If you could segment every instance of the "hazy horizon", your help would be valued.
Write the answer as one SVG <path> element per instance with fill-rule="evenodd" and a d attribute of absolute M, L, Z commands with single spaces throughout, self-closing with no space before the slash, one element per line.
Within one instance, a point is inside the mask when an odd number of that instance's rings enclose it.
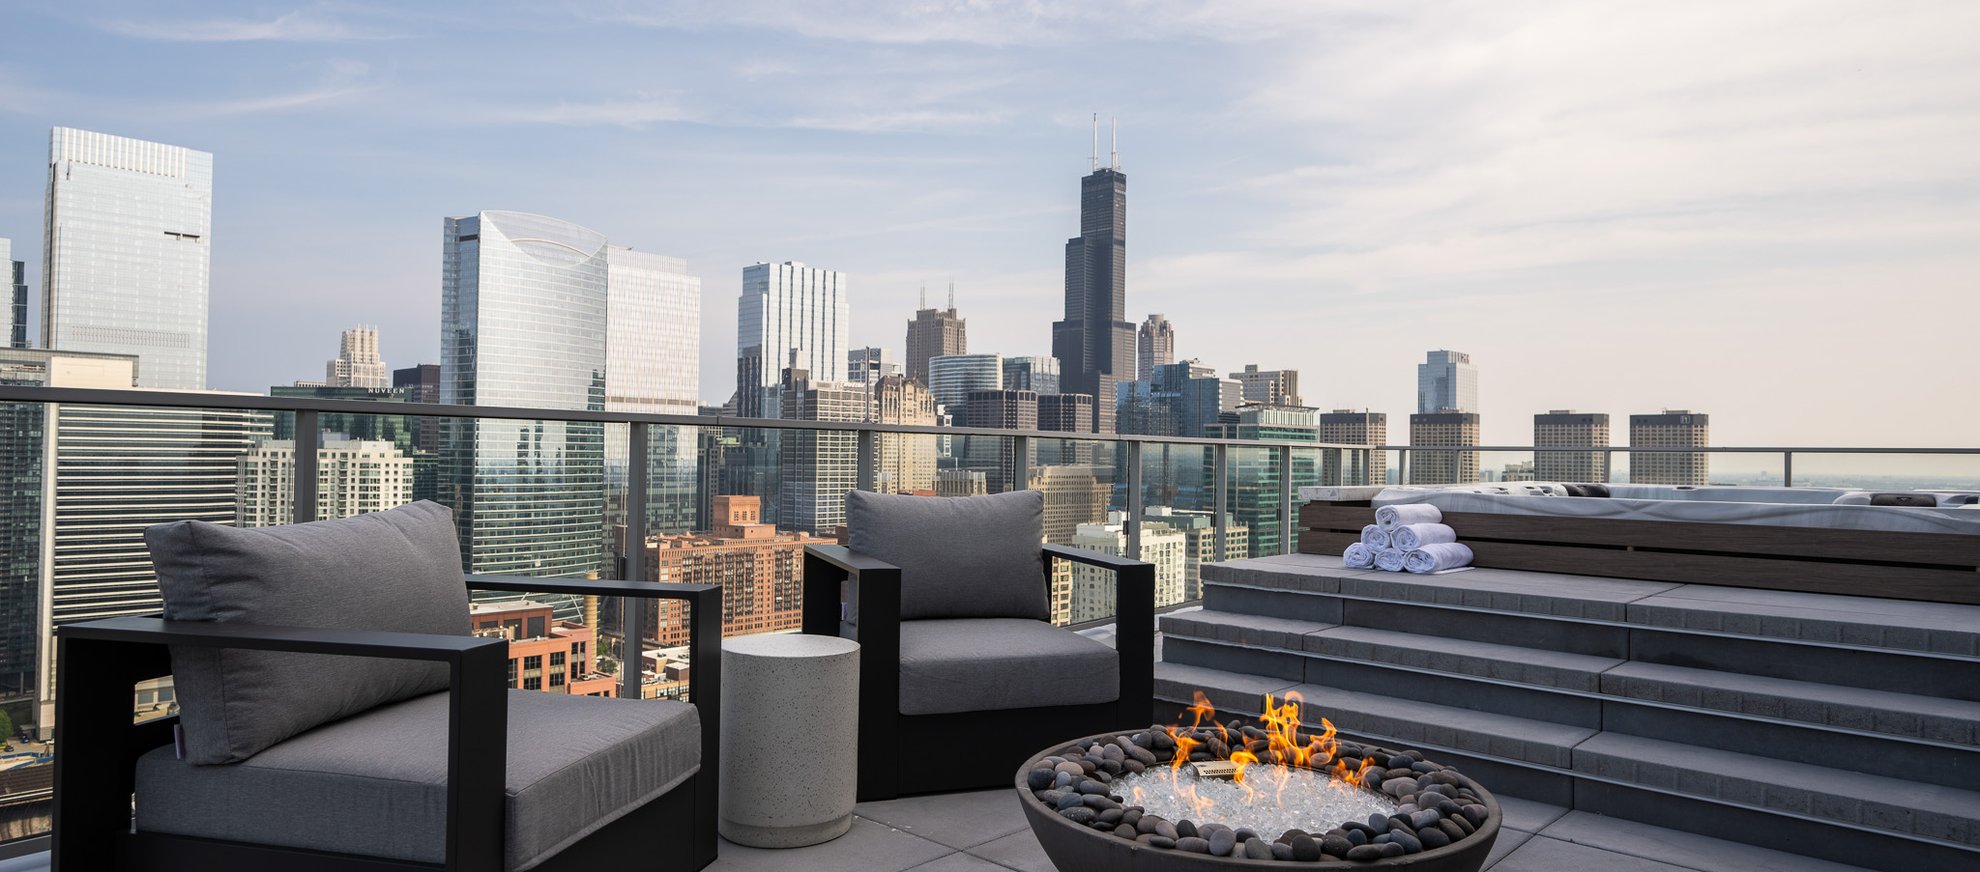
<path fill-rule="evenodd" d="M 1980 312 L 1980 114 L 1980 5 L 1820 1 L 1767 8 L 1705 3 L 1030 3 L 645 5 L 625 2 L 399 8 L 361 4 L 85 3 L 33 4 L 10 13 L 10 53 L 0 61 L 0 232 L 27 263 L 36 324 L 48 128 L 68 125 L 214 152 L 210 386 L 247 392 L 320 376 L 342 328 L 375 323 L 390 366 L 437 361 L 442 218 L 501 208 L 540 212 L 580 223 L 632 247 L 683 258 L 703 283 L 702 399 L 720 403 L 733 389 L 736 296 L 746 264 L 790 259 L 849 273 L 854 345 L 881 345 L 899 356 L 921 285 L 938 302 L 953 278 L 973 353 L 1045 354 L 1060 305 L 1063 242 L 1077 231 L 1078 178 L 1087 170 L 1090 113 L 1120 117 L 1120 162 L 1128 177 L 1128 308 L 1132 321 L 1160 311 L 1175 325 L 1178 355 L 1218 367 L 1298 368 L 1307 404 L 1389 412 L 1392 441 L 1405 441 L 1417 363 L 1434 347 L 1468 351 L 1478 367 L 1485 442 L 1530 443 L 1532 414 L 1561 407 L 1610 413 L 1625 444 L 1628 414 L 1683 407 L 1711 413 L 1713 444 L 1961 446 L 1980 422 L 1980 368 L 1968 364 Z"/>

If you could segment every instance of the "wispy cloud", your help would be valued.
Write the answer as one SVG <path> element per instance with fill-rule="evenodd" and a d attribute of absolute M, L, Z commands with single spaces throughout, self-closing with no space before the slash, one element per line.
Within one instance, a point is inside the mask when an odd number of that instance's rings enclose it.
<path fill-rule="evenodd" d="M 289 42 L 337 42 L 394 38 L 397 34 L 358 27 L 311 11 L 295 10 L 270 19 L 248 18 L 219 18 L 196 20 L 170 19 L 114 19 L 97 22 L 100 29 L 134 39 L 175 42 L 203 42 L 216 43 L 266 41 Z"/>
<path fill-rule="evenodd" d="M 452 115 L 453 120 L 471 124 L 513 125 L 612 126 L 636 128 L 665 123 L 702 121 L 706 119 L 684 108 L 671 98 L 630 97 L 632 98 L 585 102 L 579 101 L 527 104 L 510 103 L 469 108 Z"/>

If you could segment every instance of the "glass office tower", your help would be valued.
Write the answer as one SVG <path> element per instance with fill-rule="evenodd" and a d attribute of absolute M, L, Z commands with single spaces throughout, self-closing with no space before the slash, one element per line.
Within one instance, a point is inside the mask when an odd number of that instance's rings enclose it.
<path fill-rule="evenodd" d="M 0 237 L 0 280 L 10 279 L 11 300 L 7 346 L 15 348 L 27 348 L 27 289 L 24 276 L 24 263 L 13 259 L 10 240 Z"/>
<path fill-rule="evenodd" d="M 517 212 L 492 211 L 446 220 L 444 224 L 441 403 L 602 412 L 606 396 L 608 255 L 604 235 L 556 218 Z M 604 425 L 595 423 L 460 418 L 443 421 L 439 495 L 455 512 L 466 570 L 475 573 L 575 577 L 604 568 Z M 576 603 L 560 603 L 560 617 L 576 617 Z"/>
<path fill-rule="evenodd" d="M 131 354 L 141 358 L 140 386 L 186 390 L 205 389 L 212 174 L 212 154 L 186 148 L 67 128 L 52 130 L 46 203 L 43 272 L 43 347 L 65 351 Z"/>
<path fill-rule="evenodd" d="M 610 411 L 689 415 L 698 413 L 700 278 L 687 273 L 686 261 L 615 245 L 608 247 L 607 370 L 605 408 Z M 695 526 L 697 442 L 692 428 L 656 426 L 650 430 L 648 530 L 661 533 L 683 533 Z M 622 522 L 629 429 L 618 425 L 606 429 L 605 466 L 613 500 L 613 524 Z"/>

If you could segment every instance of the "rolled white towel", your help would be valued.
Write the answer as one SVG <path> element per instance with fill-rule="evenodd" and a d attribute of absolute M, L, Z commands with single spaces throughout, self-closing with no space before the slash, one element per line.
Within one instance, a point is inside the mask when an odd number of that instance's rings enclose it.
<path fill-rule="evenodd" d="M 1388 530 L 1378 525 L 1371 524 L 1364 526 L 1361 536 L 1361 543 L 1374 550 L 1378 550 L 1391 546 L 1391 536 Z"/>
<path fill-rule="evenodd" d="M 1398 526 L 1389 532 L 1389 542 L 1394 547 L 1406 552 L 1416 550 L 1431 544 L 1457 542 L 1457 536 L 1453 528 L 1440 523 L 1432 524 L 1417 523 Z"/>
<path fill-rule="evenodd" d="M 1385 529 L 1393 530 L 1397 526 L 1418 523 L 1439 523 L 1442 519 L 1441 512 L 1433 505 L 1418 503 L 1409 503 L 1384 506 L 1376 510 L 1376 523 Z"/>
<path fill-rule="evenodd" d="M 1399 572 L 1404 570 L 1405 557 L 1404 552 L 1394 548 L 1384 548 L 1377 552 L 1375 558 L 1375 568 L 1388 572 Z"/>
<path fill-rule="evenodd" d="M 1455 542 L 1429 544 L 1419 549 L 1406 552 L 1403 559 L 1404 568 L 1412 574 L 1426 574 L 1470 565 L 1474 554 L 1468 546 Z"/>
<path fill-rule="evenodd" d="M 1357 542 L 1349 545 L 1343 555 L 1344 564 L 1347 568 L 1362 569 L 1369 569 L 1374 567 L 1374 549 L 1365 544 Z"/>

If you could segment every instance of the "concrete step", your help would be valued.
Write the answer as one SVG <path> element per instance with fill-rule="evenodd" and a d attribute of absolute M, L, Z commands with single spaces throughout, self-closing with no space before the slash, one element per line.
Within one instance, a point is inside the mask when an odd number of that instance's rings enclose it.
<path fill-rule="evenodd" d="M 1317 630 L 1301 637 L 1305 651 L 1328 656 L 1563 689 L 1599 692 L 1602 673 L 1626 662 L 1620 659 L 1524 647 L 1516 645 L 1447 638 L 1358 626 L 1341 626 Z"/>
<path fill-rule="evenodd" d="M 1573 751 L 1573 769 L 1589 775 L 1718 802 L 1775 811 L 1980 850 L 1980 792 L 1924 782 L 1899 775 L 1875 775 L 1612 732 L 1602 732 L 1579 744 Z"/>
<path fill-rule="evenodd" d="M 1627 661 L 1604 672 L 1600 677 L 1602 693 L 1635 699 L 1752 715 L 1980 748 L 1980 702 L 1958 700 L 1719 671 Z"/>

